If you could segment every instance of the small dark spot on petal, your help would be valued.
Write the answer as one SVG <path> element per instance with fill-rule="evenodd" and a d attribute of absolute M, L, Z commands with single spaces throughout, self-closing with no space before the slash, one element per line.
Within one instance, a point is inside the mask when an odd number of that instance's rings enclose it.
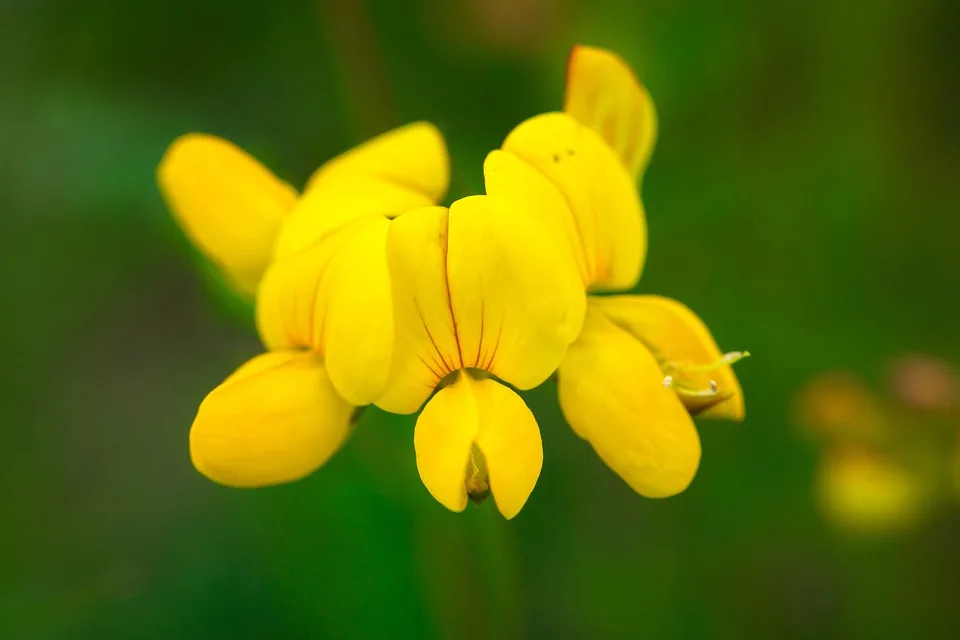
<path fill-rule="evenodd" d="M 553 161 L 554 163 L 558 163 L 560 161 L 560 157 L 559 154 L 554 154 L 553 157 Z"/>

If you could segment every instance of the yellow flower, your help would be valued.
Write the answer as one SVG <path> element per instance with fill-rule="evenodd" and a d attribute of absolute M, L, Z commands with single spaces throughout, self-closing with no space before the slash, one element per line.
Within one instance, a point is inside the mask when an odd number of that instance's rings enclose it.
<path fill-rule="evenodd" d="M 818 494 L 821 508 L 834 524 L 851 533 L 881 533 L 915 526 L 927 510 L 929 489 L 925 487 L 920 477 L 898 463 L 895 458 L 863 447 L 834 447 L 822 457 L 818 471 Z"/>
<path fill-rule="evenodd" d="M 661 297 L 625 295 L 606 297 L 590 295 L 583 329 L 558 368 L 560 406 L 575 433 L 590 442 L 601 458 L 637 492 L 648 497 L 667 497 L 686 489 L 700 464 L 700 442 L 690 415 L 741 420 L 745 412 L 740 386 L 730 366 L 744 354 L 722 354 L 702 321 L 681 303 Z M 581 46 L 574 49 L 570 58 L 564 112 L 538 115 L 520 124 L 507 137 L 500 150 L 490 153 L 484 167 L 487 193 L 536 212 L 542 224 L 552 227 L 550 237 L 569 249 L 578 268 L 582 287 L 589 293 L 627 291 L 638 282 L 646 256 L 646 229 L 643 208 L 636 185 L 648 162 L 657 135 L 656 117 L 651 98 L 622 60 L 610 52 Z"/>
<path fill-rule="evenodd" d="M 840 370 L 819 373 L 799 391 L 794 401 L 794 419 L 807 430 L 809 435 L 825 438 L 834 444 L 852 443 L 861 445 L 868 444 L 886 444 L 896 431 L 896 425 L 892 424 L 889 413 L 880 401 L 860 379 L 851 373 Z"/>
<path fill-rule="evenodd" d="M 212 137 L 192 134 L 175 141 L 159 167 L 159 183 L 180 225 L 203 253 L 220 266 L 242 292 L 256 292 L 257 324 L 267 352 L 248 361 L 203 400 L 190 432 L 190 455 L 197 469 L 213 480 L 231 486 L 258 486 L 289 482 L 313 472 L 337 451 L 349 433 L 355 407 L 369 404 L 381 394 L 388 376 L 394 331 L 386 248 L 390 219 L 412 208 L 435 204 L 445 195 L 449 178 L 448 157 L 441 134 L 430 124 L 416 123 L 383 135 L 328 162 L 315 173 L 302 197 L 234 145 Z"/>
<path fill-rule="evenodd" d="M 824 441 L 816 476 L 819 507 L 831 524 L 848 533 L 867 534 L 884 534 L 918 525 L 931 515 L 953 488 L 954 481 L 953 456 L 958 452 L 952 431 L 943 431 L 942 415 L 924 417 L 916 408 L 928 408 L 938 403 L 917 402 L 918 398 L 931 398 L 949 386 L 936 376 L 927 376 L 911 385 L 910 394 L 894 393 L 893 403 L 873 393 L 859 378 L 849 372 L 831 371 L 818 375 L 797 393 L 795 417 L 800 425 Z M 893 390 L 900 393 L 904 388 L 902 376 L 894 376 Z M 897 363 L 930 364 L 934 359 L 923 357 Z M 937 369 L 941 373 L 948 369 L 944 365 Z M 936 405 L 942 412 L 944 403 Z"/>
<path fill-rule="evenodd" d="M 567 348 L 580 331 L 586 301 L 575 264 L 524 209 L 494 196 L 472 196 L 455 202 L 449 209 L 434 207 L 410 212 L 392 222 L 387 241 L 397 331 L 394 357 L 385 393 L 375 404 L 394 413 L 415 413 L 437 388 L 416 422 L 415 442 L 418 470 L 426 488 L 441 504 L 454 511 L 463 511 L 469 497 L 479 501 L 490 491 L 500 512 L 509 519 L 519 512 L 536 483 L 542 463 L 541 439 L 535 418 L 518 395 L 495 379 L 525 390 L 539 385 L 555 370 Z"/>

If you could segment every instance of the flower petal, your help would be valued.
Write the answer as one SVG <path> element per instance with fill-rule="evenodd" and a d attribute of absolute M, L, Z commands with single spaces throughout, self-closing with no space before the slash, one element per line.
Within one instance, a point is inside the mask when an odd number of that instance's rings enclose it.
<path fill-rule="evenodd" d="M 723 356 L 706 326 L 689 308 L 674 300 L 658 296 L 635 296 L 592 297 L 589 303 L 648 347 L 660 363 L 677 363 L 682 366 L 707 364 L 719 362 Z M 745 413 L 743 393 L 732 367 L 725 364 L 712 369 L 671 372 L 693 388 L 708 389 L 712 380 L 716 384 L 717 394 L 711 397 L 682 396 L 682 400 L 692 414 L 704 417 L 742 421 Z"/>
<path fill-rule="evenodd" d="M 538 115 L 522 123 L 509 134 L 502 148 L 526 161 L 550 180 L 563 195 L 573 215 L 575 226 L 581 239 L 583 262 L 587 267 L 590 287 L 595 290 L 621 290 L 631 288 L 639 279 L 646 251 L 646 225 L 642 206 L 633 180 L 609 146 L 594 132 L 563 112 Z"/>
<path fill-rule="evenodd" d="M 283 351 L 264 354 L 250 360 L 207 396 L 202 403 L 190 431 L 190 453 L 195 467 L 204 475 L 218 483 L 236 487 L 255 487 L 285 483 L 304 477 L 324 464 L 341 446 L 350 432 L 350 421 L 354 409 L 336 394 L 329 382 L 321 362 L 310 352 Z"/>
<path fill-rule="evenodd" d="M 547 230 L 555 234 L 557 247 L 568 247 L 581 275 L 585 288 L 589 283 L 589 275 L 581 238 L 571 211 L 560 191 L 542 174 L 516 155 L 500 150 L 493 150 L 486 158 L 484 164 L 485 187 L 487 195 L 511 202 L 518 209 L 533 217 Z"/>
<path fill-rule="evenodd" d="M 386 245 L 390 221 L 381 217 L 375 217 L 362 226 L 338 255 L 335 266 L 335 289 L 326 309 L 322 341 L 326 366 L 335 388 L 349 401 L 358 405 L 371 404 L 382 394 L 390 369 L 395 333 L 390 279 L 387 261 Z"/>
<path fill-rule="evenodd" d="M 389 411 L 408 413 L 416 410 L 445 375 L 461 368 L 481 368 L 523 389 L 539 385 L 557 366 L 568 344 L 577 336 L 585 307 L 585 295 L 573 260 L 534 219 L 508 202 L 491 196 L 475 196 L 456 201 L 448 212 L 438 207 L 409 212 L 391 224 L 388 247 L 397 329 L 396 351 L 387 390 L 376 404 Z"/>
<path fill-rule="evenodd" d="M 639 83 L 629 66 L 617 55 L 607 50 L 579 45 L 573 48 L 568 62 L 567 81 L 564 111 L 600 135 L 615 152 L 634 179 L 641 175 L 649 160 L 657 138 L 657 117 L 653 102 L 645 88 Z"/>
<path fill-rule="evenodd" d="M 465 508 L 467 500 L 465 475 L 472 445 L 479 428 L 479 415 L 471 381 L 465 374 L 459 373 L 456 381 L 440 390 L 425 406 L 417 421 L 414 436 L 418 470 L 423 483 L 434 498 L 450 510 L 460 512 Z"/>
<path fill-rule="evenodd" d="M 444 207 L 428 207 L 407 213 L 391 222 L 387 242 L 387 254 L 392 288 L 393 308 L 396 328 L 394 352 L 389 379 L 384 394 L 375 402 L 380 408 L 396 413 L 411 413 L 416 412 L 445 375 L 462 368 L 446 279 L 447 226 L 449 213 Z"/>
<path fill-rule="evenodd" d="M 534 218 L 509 201 L 491 196 L 471 196 L 457 201 L 450 207 L 447 262 L 450 302 L 456 321 L 456 335 L 463 366 L 485 370 L 521 389 L 529 389 L 540 384 L 555 371 L 568 346 L 578 335 L 583 321 L 586 299 L 576 266 L 569 253 L 558 247 L 555 240 Z"/>
<path fill-rule="evenodd" d="M 663 376 L 655 359 L 639 341 L 595 310 L 590 305 L 580 338 L 570 347 L 559 369 L 559 397 L 562 410 L 570 425 L 579 436 L 589 441 L 603 461 L 640 494 L 649 497 L 667 497 L 681 492 L 690 484 L 698 468 L 701 452 L 699 439 L 691 418 L 675 393 L 662 385 Z"/>
<path fill-rule="evenodd" d="M 436 204 L 444 197 L 449 183 L 449 159 L 442 134 L 431 123 L 418 122 L 387 132 L 360 145 L 327 162 L 311 177 L 302 199 L 283 226 L 276 248 L 277 256 L 282 257 L 299 251 L 356 219 L 371 214 L 394 217 L 406 211 Z"/>
<path fill-rule="evenodd" d="M 390 221 L 381 216 L 375 215 L 360 219 L 298 253 L 276 261 L 265 274 L 258 294 L 257 321 L 264 344 L 271 349 L 307 347 L 323 357 L 332 384 L 347 401 L 358 406 L 371 403 L 381 394 L 389 371 L 394 329 L 389 273 L 387 267 L 386 242 Z"/>
<path fill-rule="evenodd" d="M 426 405 L 417 422 L 414 439 L 419 473 L 423 482 L 433 497 L 450 510 L 458 512 L 465 508 L 467 499 L 466 476 L 474 444 L 481 451 L 483 460 L 482 482 L 488 482 L 499 511 L 509 520 L 520 511 L 536 484 L 542 465 L 542 446 L 539 431 L 534 416 L 516 393 L 492 379 L 475 380 L 463 372 L 458 372 L 454 382 L 440 390 Z"/>
<path fill-rule="evenodd" d="M 361 174 L 376 176 L 424 195 L 432 204 L 440 201 L 446 193 L 449 183 L 449 159 L 443 135 L 435 126 L 427 122 L 415 122 L 384 133 L 332 159 L 315 172 L 308 182 L 307 191 L 339 181 L 344 175 Z"/>
<path fill-rule="evenodd" d="M 479 428 L 475 442 L 485 457 L 491 492 L 499 510 L 505 518 L 510 519 L 517 515 L 526 502 L 536 483 L 541 470 L 543 457 L 541 437 L 535 417 L 519 396 L 510 389 L 491 379 L 471 381 L 479 414 Z"/>
<path fill-rule="evenodd" d="M 434 200 L 423 193 L 379 176 L 363 174 L 338 173 L 338 179 L 327 181 L 307 191 L 282 226 L 276 243 L 275 254 L 277 259 L 282 259 L 302 251 L 336 233 L 356 220 L 373 215 L 394 217 L 406 211 L 434 204 Z"/>
<path fill-rule="evenodd" d="M 185 233 L 203 254 L 219 266 L 241 292 L 252 296 L 259 280 L 271 257 L 273 244 L 282 221 L 297 201 L 297 193 L 291 186 L 275 177 L 269 170 L 232 143 L 214 136 L 192 133 L 178 138 L 168 149 L 158 168 L 158 183 L 170 209 Z"/>

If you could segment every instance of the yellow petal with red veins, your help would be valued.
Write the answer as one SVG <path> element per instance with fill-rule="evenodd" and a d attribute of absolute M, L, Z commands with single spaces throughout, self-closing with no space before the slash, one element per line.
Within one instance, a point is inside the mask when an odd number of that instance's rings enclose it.
<path fill-rule="evenodd" d="M 609 146 L 593 131 L 565 113 L 549 113 L 536 116 L 522 123 L 510 133 L 502 146 L 503 150 L 517 155 L 549 179 L 561 192 L 573 216 L 573 223 L 581 240 L 582 262 L 586 266 L 590 288 L 594 290 L 621 290 L 631 288 L 639 280 L 646 252 L 646 225 L 642 206 L 634 181 Z"/>
<path fill-rule="evenodd" d="M 647 349 L 629 333 L 614 324 L 590 306 L 580 338 L 570 347 L 559 369 L 559 401 L 566 419 L 579 436 L 589 441 L 603 461 L 640 494 L 649 497 L 668 497 L 683 491 L 691 482 L 698 468 L 701 452 L 699 438 L 689 414 L 673 391 L 663 387 L 663 376 L 656 361 Z"/>
<path fill-rule="evenodd" d="M 671 375 L 677 388 L 686 388 L 692 390 L 709 390 L 713 381 L 717 393 L 711 395 L 681 394 L 681 398 L 692 414 L 704 417 L 742 421 L 745 411 L 743 393 L 732 367 L 723 363 L 723 356 L 710 332 L 702 321 L 689 309 L 679 302 L 658 296 L 633 296 L 591 297 L 590 304 L 613 322 L 645 344 L 661 365 L 664 375 Z M 708 366 L 720 363 L 715 367 Z"/>
<path fill-rule="evenodd" d="M 259 280 L 271 257 L 274 242 L 282 221 L 297 201 L 297 192 L 288 184 L 280 180 L 256 160 L 228 141 L 206 134 L 187 134 L 172 142 L 158 168 L 158 183 L 168 205 L 184 232 L 204 255 L 219 266 L 241 293 L 252 296 Z"/>
<path fill-rule="evenodd" d="M 392 412 L 409 413 L 417 409 L 444 375 L 460 368 L 483 369 L 524 390 L 539 384 L 554 371 L 568 345 L 579 333 L 586 301 L 575 263 L 568 254 L 558 249 L 553 238 L 535 219 L 509 202 L 492 196 L 475 196 L 456 201 L 449 210 L 429 209 L 411 212 L 392 222 L 388 245 L 397 328 L 396 352 L 387 391 L 376 404 Z"/>
<path fill-rule="evenodd" d="M 258 294 L 257 319 L 262 340 L 269 349 L 306 347 L 323 356 L 331 383 L 346 400 L 357 406 L 371 403 L 381 394 L 389 371 L 394 331 L 393 314 L 386 251 L 386 242 L 390 221 L 381 216 L 374 215 L 360 219 L 298 253 L 275 261 L 265 275 Z"/>
<path fill-rule="evenodd" d="M 349 434 L 353 407 L 340 398 L 329 382 L 321 361 L 309 352 L 283 351 L 264 354 L 250 360 L 207 396 L 202 403 L 190 431 L 190 448 L 191 458 L 197 470 L 215 482 L 234 487 L 256 487 L 286 483 L 306 476 L 321 466 L 338 450 Z"/>
<path fill-rule="evenodd" d="M 600 135 L 615 152 L 634 179 L 640 176 L 648 163 L 657 138 L 657 118 L 652 99 L 623 59 L 608 50 L 579 45 L 574 47 L 569 57 L 564 111 Z"/>
<path fill-rule="evenodd" d="M 538 427 L 531 412 L 513 391 L 490 379 L 475 380 L 461 371 L 452 384 L 443 388 L 429 401 L 418 419 L 414 436 L 418 470 L 427 489 L 436 500 L 453 511 L 462 511 L 466 505 L 469 480 L 473 489 L 488 487 L 501 513 L 507 518 L 512 518 L 520 511 L 536 484 L 542 465 L 542 447 Z"/>
<path fill-rule="evenodd" d="M 396 329 L 394 353 L 385 393 L 375 402 L 380 408 L 396 413 L 412 413 L 418 410 L 444 377 L 462 367 L 448 291 L 446 272 L 448 210 L 442 207 L 430 207 L 409 212 L 391 222 L 387 243 L 387 254 L 392 289 L 393 309 Z"/>
<path fill-rule="evenodd" d="M 586 300 L 576 267 L 569 254 L 561 251 L 533 216 L 509 202 L 492 196 L 470 196 L 451 205 L 448 242 L 447 269 L 451 302 L 464 366 L 485 370 L 521 389 L 536 387 L 554 372 L 568 346 L 578 335 L 583 322 Z"/>

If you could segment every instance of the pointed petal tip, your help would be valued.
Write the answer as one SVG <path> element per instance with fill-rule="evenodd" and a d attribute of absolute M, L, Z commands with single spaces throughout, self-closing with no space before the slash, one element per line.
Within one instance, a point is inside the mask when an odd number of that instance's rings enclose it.
<path fill-rule="evenodd" d="M 588 57 L 603 61 L 611 66 L 626 70 L 635 78 L 635 75 L 632 69 L 622 56 L 610 50 L 585 44 L 577 43 L 572 46 L 567 57 L 566 68 L 565 99 L 566 104 L 571 87 L 571 75 L 575 71 L 577 64 L 583 61 L 583 59 Z"/>
<path fill-rule="evenodd" d="M 636 179 L 641 176 L 649 160 L 656 142 L 658 124 L 656 112 L 651 97 L 630 66 L 621 56 L 609 50 L 577 44 L 571 51 L 568 61 L 564 102 L 564 110 L 598 133 L 618 155 L 631 175 Z"/>

